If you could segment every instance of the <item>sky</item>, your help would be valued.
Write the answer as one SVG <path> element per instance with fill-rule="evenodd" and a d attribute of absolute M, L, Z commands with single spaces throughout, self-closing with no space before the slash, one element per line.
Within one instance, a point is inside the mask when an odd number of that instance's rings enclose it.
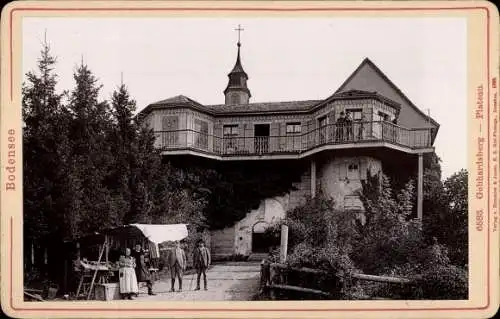
<path fill-rule="evenodd" d="M 58 90 L 71 90 L 74 86 L 73 73 L 83 59 L 102 84 L 101 99 L 108 99 L 123 79 L 136 103 L 139 111 L 151 103 L 181 94 L 189 97 L 203 104 L 223 104 L 227 77 L 236 60 L 238 33 L 234 30 L 240 23 L 244 30 L 241 34 L 241 55 L 243 67 L 249 76 L 248 86 L 252 95 L 251 102 L 264 102 L 323 99 L 331 95 L 359 65 L 366 56 L 371 59 L 401 90 L 416 105 L 441 125 L 434 146 L 440 159 L 444 178 L 467 166 L 466 79 L 466 44 L 467 26 L 464 18 L 341 18 L 337 17 L 325 18 L 173 18 L 161 17 L 107 18 L 25 17 L 22 22 L 23 74 L 35 69 L 45 35 L 52 52 L 57 58 Z"/>

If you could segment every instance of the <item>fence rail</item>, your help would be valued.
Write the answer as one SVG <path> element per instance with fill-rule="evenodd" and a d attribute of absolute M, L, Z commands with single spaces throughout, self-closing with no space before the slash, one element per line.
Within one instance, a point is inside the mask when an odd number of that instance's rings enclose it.
<path fill-rule="evenodd" d="M 270 298 L 274 300 L 283 298 L 283 294 L 298 294 L 302 296 L 309 296 L 309 299 L 341 299 L 342 289 L 354 284 L 358 280 L 363 281 L 378 282 L 393 285 L 410 285 L 414 284 L 412 280 L 404 278 L 353 273 L 344 275 L 343 280 L 336 276 L 330 276 L 326 271 L 309 268 L 293 268 L 284 264 L 276 263 L 270 263 L 265 259 L 261 265 L 261 294 L 267 293 Z M 375 296 L 365 296 L 365 299 L 388 299 Z"/>
<path fill-rule="evenodd" d="M 259 136 L 218 136 L 189 129 L 170 131 L 155 131 L 156 140 L 155 145 L 162 150 L 194 149 L 219 156 L 244 155 L 298 154 L 326 145 L 337 145 L 376 142 L 385 142 L 414 149 L 431 147 L 431 132 L 429 128 L 415 129 L 407 129 L 388 122 L 375 122 L 354 122 L 349 125 L 343 125 L 331 124 L 323 126 L 302 134 Z"/>

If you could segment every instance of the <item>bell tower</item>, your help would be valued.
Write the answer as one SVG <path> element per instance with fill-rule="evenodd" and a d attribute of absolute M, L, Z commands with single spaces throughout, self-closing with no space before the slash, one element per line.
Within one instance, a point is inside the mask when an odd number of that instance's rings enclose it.
<path fill-rule="evenodd" d="M 248 104 L 251 96 L 250 92 L 247 85 L 248 76 L 244 70 L 241 63 L 240 52 L 241 45 L 240 38 L 241 31 L 245 30 L 238 24 L 238 28 L 234 30 L 238 31 L 237 54 L 237 59 L 235 64 L 232 70 L 228 75 L 229 79 L 228 85 L 224 91 L 225 99 L 225 105 Z"/>

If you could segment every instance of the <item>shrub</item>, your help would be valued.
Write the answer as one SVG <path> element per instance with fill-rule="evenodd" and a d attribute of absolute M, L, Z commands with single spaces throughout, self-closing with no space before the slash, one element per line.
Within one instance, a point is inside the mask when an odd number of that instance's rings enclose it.
<path fill-rule="evenodd" d="M 417 284 L 420 288 L 423 299 L 449 299 L 453 300 L 464 299 L 468 299 L 468 275 L 465 269 L 452 265 L 438 265 L 440 266 L 430 268 L 429 270 L 425 271 L 420 279 L 417 279 Z"/>

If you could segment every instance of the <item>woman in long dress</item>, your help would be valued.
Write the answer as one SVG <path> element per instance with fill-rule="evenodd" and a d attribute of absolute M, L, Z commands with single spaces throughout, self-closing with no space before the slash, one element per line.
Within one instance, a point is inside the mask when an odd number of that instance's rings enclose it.
<path fill-rule="evenodd" d="M 134 257 L 130 256 L 131 252 L 130 248 L 125 248 L 125 256 L 120 256 L 119 263 L 119 281 L 120 293 L 123 299 L 133 299 L 132 296 L 138 293 L 138 285 L 135 270 L 136 263 Z"/>

